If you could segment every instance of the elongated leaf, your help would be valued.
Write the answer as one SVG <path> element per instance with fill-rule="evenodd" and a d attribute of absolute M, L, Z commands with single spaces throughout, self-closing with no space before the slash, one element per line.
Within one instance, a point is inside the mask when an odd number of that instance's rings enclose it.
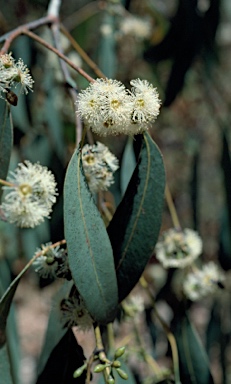
<path fill-rule="evenodd" d="M 6 178 L 8 171 L 13 140 L 13 130 L 12 121 L 9 104 L 4 100 L 0 98 L 0 178 L 2 179 L 6 179 Z M 1 196 L 2 189 L 0 185 L 0 194 Z"/>
<path fill-rule="evenodd" d="M 80 294 L 83 298 L 89 312 L 94 319 L 100 323 L 107 323 L 113 320 L 116 312 L 118 300 L 116 277 L 112 249 L 110 242 L 103 222 L 86 183 L 81 164 L 81 157 L 80 152 L 76 150 L 69 164 L 67 171 L 64 188 L 64 227 L 67 244 L 70 269 L 76 286 Z"/>
<path fill-rule="evenodd" d="M 51 353 L 46 365 L 39 377 L 36 384 L 54 383 L 57 384 L 74 384 L 77 382 L 75 378 L 73 378 L 73 374 L 76 369 L 80 367 L 84 364 L 84 357 L 82 347 L 78 345 L 76 338 L 75 338 L 71 329 L 66 331 L 66 332 L 59 342 L 55 347 Z M 78 384 L 85 384 L 85 375 L 83 374 L 78 380 Z"/>
<path fill-rule="evenodd" d="M 144 136 L 139 160 L 129 184 L 122 201 L 118 207 L 112 220 L 108 228 L 108 233 L 113 247 L 119 292 L 119 300 L 122 301 L 129 293 L 137 283 L 149 259 L 153 252 L 158 236 L 161 224 L 163 202 L 165 183 L 165 172 L 161 153 L 156 145 L 147 133 Z"/>
<path fill-rule="evenodd" d="M 82 366 L 85 360 L 82 349 L 78 344 L 71 330 L 68 330 L 63 327 L 58 310 L 61 300 L 68 297 L 74 282 L 69 282 L 65 281 L 63 285 L 54 297 L 52 308 L 50 313 L 46 335 L 38 366 L 38 375 L 37 384 L 51 383 L 62 384 L 72 384 L 76 383 L 76 379 L 73 378 L 73 373 L 78 367 Z M 78 383 L 84 383 L 85 379 L 84 375 L 79 379 Z"/>
<path fill-rule="evenodd" d="M 5 344 L 6 340 L 6 328 L 7 320 L 9 313 L 12 301 L 19 281 L 19 279 L 16 283 L 9 287 L 0 300 L 0 348 Z"/>
<path fill-rule="evenodd" d="M 41 375 L 45 368 L 48 362 L 50 356 L 52 352 L 66 333 L 66 328 L 65 330 L 62 323 L 60 320 L 60 315 L 58 310 L 60 305 L 61 300 L 69 297 L 70 292 L 74 282 L 66 281 L 64 283 L 55 295 L 53 299 L 53 303 L 51 307 L 47 329 L 44 343 L 41 354 L 39 358 L 38 369 L 38 374 Z"/>
<path fill-rule="evenodd" d="M 11 305 L 8 310 L 7 325 L 6 322 L 6 318 L 3 314 L 3 320 L 0 312 L 0 321 L 2 321 L 0 335 L 1 340 L 0 351 L 0 377 L 3 382 L 7 384 L 10 383 L 19 384 L 19 375 L 20 353 L 16 324 L 14 308 Z M 5 259 L 0 260 L 0 294 L 4 293 L 4 289 L 8 286 L 10 282 L 10 270 L 8 265 Z"/>
<path fill-rule="evenodd" d="M 227 136 L 228 128 L 223 126 L 222 135 L 223 147 L 221 161 L 221 165 L 223 173 L 224 188 L 226 199 L 226 204 L 224 208 L 224 211 L 221 217 L 220 245 L 219 250 L 219 261 L 222 267 L 226 270 L 231 269 L 231 254 L 230 250 L 231 240 L 231 194 L 230 196 L 231 190 L 231 162 L 229 146 Z"/>
<path fill-rule="evenodd" d="M 121 165 L 121 173 L 120 171 L 121 177 L 120 175 L 121 181 L 121 189 L 122 195 L 125 193 L 126 189 L 136 166 L 136 161 L 134 152 L 133 147 L 133 138 L 129 137 L 127 141 L 125 149 L 123 155 Z"/>
<path fill-rule="evenodd" d="M 177 322 L 177 328 L 175 334 L 176 339 L 178 348 L 180 368 L 181 378 L 182 383 L 203 384 L 213 384 L 214 382 L 210 371 L 208 359 L 207 355 L 203 346 L 196 331 L 190 322 L 187 316 L 182 319 L 182 320 Z"/>
<path fill-rule="evenodd" d="M 10 361 L 8 352 L 7 347 L 7 345 L 6 345 L 2 347 L 4 348 L 0 348 L 0 369 L 1 379 L 2 383 L 7 384 L 13 384 L 13 381 L 11 373 Z"/>

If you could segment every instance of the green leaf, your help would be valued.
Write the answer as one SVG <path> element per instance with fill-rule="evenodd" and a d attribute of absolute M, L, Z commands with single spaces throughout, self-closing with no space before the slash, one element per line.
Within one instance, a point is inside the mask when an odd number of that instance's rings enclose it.
<path fill-rule="evenodd" d="M 192 324 L 190 322 L 186 315 L 181 321 L 177 321 L 177 326 L 175 336 L 177 342 L 179 357 L 180 368 L 181 378 L 182 383 L 201 384 L 213 384 L 214 382 L 210 371 L 208 358 L 204 348 L 202 345 L 198 335 Z"/>
<path fill-rule="evenodd" d="M 16 281 L 16 282 L 9 286 L 9 287 L 4 294 L 0 300 L 0 348 L 5 344 L 6 340 L 6 328 L 7 320 L 9 313 L 12 301 L 17 287 L 19 282 L 19 280 Z"/>
<path fill-rule="evenodd" d="M 76 286 L 85 303 L 86 307 L 94 320 L 102 324 L 108 323 L 114 319 L 117 310 L 118 298 L 116 277 L 112 249 L 105 227 L 94 201 L 91 193 L 88 188 L 82 168 L 80 152 L 76 150 L 72 157 L 67 170 L 64 186 L 64 228 L 67 244 L 70 269 Z"/>
<path fill-rule="evenodd" d="M 19 383 L 19 376 L 20 354 L 19 343 L 16 324 L 15 313 L 12 304 L 8 310 L 7 325 L 5 316 L 3 314 L 3 327 L 0 332 L 1 336 L 0 356 L 0 369 L 1 377 L 4 371 L 4 383 L 12 383 L 16 384 Z M 2 294 L 10 282 L 10 269 L 8 264 L 4 258 L 0 262 L 0 294 Z M 0 313 L 0 321 L 2 321 L 2 316 Z M 1 366 L 1 364 L 4 364 L 4 370 Z"/>
<path fill-rule="evenodd" d="M 13 128 L 11 115 L 10 110 L 10 106 L 5 100 L 1 99 L 0 100 L 0 178 L 5 180 L 8 172 L 9 165 L 12 147 L 13 141 Z M 2 192 L 2 187 L 0 187 L 0 196 Z"/>
<path fill-rule="evenodd" d="M 73 374 L 76 369 L 84 364 L 85 356 L 84 358 L 82 347 L 78 345 L 78 343 L 71 329 L 68 329 L 64 335 L 52 351 L 45 367 L 41 374 L 39 376 L 36 384 L 53 383 L 58 384 L 74 384 L 77 382 L 75 378 L 73 378 Z M 84 372 L 78 379 L 78 384 L 85 384 L 85 377 Z"/>
<path fill-rule="evenodd" d="M 78 344 L 71 330 L 66 330 L 63 326 L 58 312 L 61 300 L 70 296 L 69 295 L 74 282 L 65 282 L 56 294 L 53 300 L 52 308 L 50 314 L 44 343 L 40 357 L 38 367 L 38 377 L 37 384 L 48 383 L 65 384 L 77 383 L 73 379 L 73 372 L 84 363 L 84 358 L 82 349 Z M 83 384 L 84 384 L 84 380 L 82 380 Z"/>
<path fill-rule="evenodd" d="M 144 134 L 139 160 L 123 198 L 114 215 L 112 220 L 109 225 L 108 232 L 114 253 L 119 293 L 119 301 L 123 300 L 135 286 L 144 270 L 153 252 L 158 236 L 161 224 L 165 184 L 165 171 L 161 153 L 156 145 L 148 134 Z"/>
<path fill-rule="evenodd" d="M 121 182 L 121 189 L 122 195 L 125 193 L 126 189 L 136 166 L 136 161 L 134 152 L 133 147 L 133 137 L 128 137 L 128 138 L 125 149 L 123 155 L 121 165 L 121 170 L 120 174 Z"/>
<path fill-rule="evenodd" d="M 52 352 L 56 346 L 64 336 L 66 332 L 60 319 L 59 309 L 62 299 L 69 297 L 70 292 L 73 285 L 73 281 L 64 281 L 64 283 L 55 295 L 53 299 L 53 304 L 51 307 L 47 329 L 46 333 L 45 340 L 39 360 L 38 366 L 38 370 L 39 376 L 43 372 L 50 356 Z"/>
<path fill-rule="evenodd" d="M 1 381 L 5 384 L 13 384 L 13 381 L 11 373 L 10 360 L 8 352 L 7 345 L 6 345 L 2 347 L 4 348 L 0 348 L 0 363 Z"/>

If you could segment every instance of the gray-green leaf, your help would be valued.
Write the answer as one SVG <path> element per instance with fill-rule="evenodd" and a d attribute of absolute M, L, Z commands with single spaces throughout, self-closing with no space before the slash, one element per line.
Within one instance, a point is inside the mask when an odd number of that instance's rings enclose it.
<path fill-rule="evenodd" d="M 196 331 L 193 326 L 190 322 L 187 316 L 182 319 L 182 320 L 177 322 L 177 328 L 175 333 L 175 337 L 177 342 L 179 357 L 180 368 L 181 378 L 182 383 L 201 384 L 213 384 L 214 382 L 210 371 L 208 357 Z"/>
<path fill-rule="evenodd" d="M 11 153 L 13 140 L 13 127 L 11 114 L 10 110 L 10 106 L 5 100 L 1 99 L 0 100 L 0 178 L 2 179 L 6 179 L 6 178 L 8 171 Z M 0 186 L 0 194 L 1 196 L 2 189 Z"/>
<path fill-rule="evenodd" d="M 118 207 L 108 228 L 108 232 L 114 252 L 115 263 L 116 269 L 119 294 L 119 301 L 123 300 L 135 286 L 144 270 L 153 252 L 158 236 L 161 224 L 165 184 L 165 171 L 161 153 L 149 134 L 144 134 L 139 160 L 120 205 Z"/>
<path fill-rule="evenodd" d="M 81 154 L 77 149 L 73 155 L 69 164 L 67 171 L 64 188 L 64 227 L 67 244 L 70 269 L 76 286 L 85 303 L 86 307 L 94 320 L 100 323 L 107 323 L 113 320 L 115 316 L 118 302 L 117 284 L 112 249 L 105 227 L 95 203 L 86 183 L 81 164 Z"/>

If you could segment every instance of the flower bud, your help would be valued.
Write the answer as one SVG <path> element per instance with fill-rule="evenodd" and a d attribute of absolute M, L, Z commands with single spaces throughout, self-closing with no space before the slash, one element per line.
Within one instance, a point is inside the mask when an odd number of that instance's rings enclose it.
<path fill-rule="evenodd" d="M 119 368 L 121 365 L 120 361 L 116 360 L 114 360 L 112 364 L 113 367 L 115 368 Z"/>
<path fill-rule="evenodd" d="M 86 368 L 86 364 L 84 364 L 84 365 L 80 367 L 75 371 L 74 370 L 73 377 L 76 378 L 77 378 L 81 376 L 83 372 Z"/>
<path fill-rule="evenodd" d="M 99 373 L 103 371 L 108 365 L 106 364 L 99 364 L 95 366 L 94 371 L 95 373 Z"/>
<path fill-rule="evenodd" d="M 119 368 L 116 369 L 119 375 L 122 379 L 127 380 L 128 378 L 128 376 L 126 372 Z"/>
<path fill-rule="evenodd" d="M 110 375 L 107 380 L 107 384 L 114 384 L 115 382 L 114 378 Z"/>
<path fill-rule="evenodd" d="M 124 354 L 125 350 L 125 346 L 123 346 L 121 347 L 116 350 L 114 355 L 115 359 L 119 358 L 120 357 Z"/>

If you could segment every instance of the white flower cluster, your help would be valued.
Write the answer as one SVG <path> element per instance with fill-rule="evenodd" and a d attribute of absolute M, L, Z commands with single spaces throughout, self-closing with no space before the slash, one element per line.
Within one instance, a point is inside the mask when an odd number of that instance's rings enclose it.
<path fill-rule="evenodd" d="M 63 299 L 60 305 L 61 313 L 62 318 L 61 319 L 64 324 L 64 326 L 69 327 L 78 326 L 79 329 L 85 332 L 91 329 L 93 324 L 93 320 L 90 315 L 86 308 L 84 303 L 83 300 L 80 295 L 65 299 Z"/>
<path fill-rule="evenodd" d="M 77 103 L 78 113 L 84 121 L 87 127 L 91 128 L 93 132 L 103 136 L 110 135 L 116 135 L 122 133 L 130 135 L 134 135 L 146 131 L 155 120 L 159 113 L 160 103 L 158 92 L 148 81 L 137 79 L 130 82 L 132 86 L 131 91 L 127 90 L 123 84 L 116 80 L 100 78 L 91 83 L 87 89 L 82 91 L 79 95 Z"/>
<path fill-rule="evenodd" d="M 1 207 L 7 220 L 11 223 L 14 223 L 20 227 L 32 228 L 44 221 L 44 217 L 48 217 L 52 210 L 52 206 L 56 201 L 57 190 L 54 175 L 47 168 L 37 163 L 33 164 L 26 160 L 25 163 L 20 163 L 14 172 L 11 172 L 9 177 L 7 178 L 9 185 L 2 188 L 5 190 L 4 200 Z"/>
<path fill-rule="evenodd" d="M 219 283 L 221 283 L 224 279 L 224 275 L 219 269 L 217 265 L 213 262 L 209 262 L 202 267 L 202 269 L 196 269 L 195 271 L 188 273 L 183 283 L 183 291 L 186 297 L 193 301 L 196 301 L 209 295 L 213 294 L 217 291 L 219 287 Z"/>
<path fill-rule="evenodd" d="M 96 145 L 90 145 L 86 144 L 82 149 L 82 162 L 85 175 L 87 181 L 90 189 L 92 193 L 96 193 L 101 190 L 107 190 L 114 181 L 113 174 L 119 167 L 118 163 L 118 159 L 114 156 L 104 144 L 97 142 Z"/>
<path fill-rule="evenodd" d="M 37 249 L 36 254 L 40 253 L 41 255 L 37 257 L 37 258 L 33 263 L 34 268 L 36 273 L 41 277 L 45 279 L 51 277 L 55 278 L 56 277 L 66 277 L 70 274 L 67 256 L 66 251 L 59 246 L 51 247 L 52 243 L 42 244 L 41 248 Z"/>
<path fill-rule="evenodd" d="M 138 40 L 144 40 L 150 38 L 150 37 L 152 33 L 152 25 L 150 19 L 143 19 L 139 17 L 133 16 L 129 16 L 124 18 L 123 18 L 120 24 L 119 33 L 119 38 L 128 35 L 132 36 Z"/>
<path fill-rule="evenodd" d="M 21 93 L 25 92 L 27 94 L 29 89 L 32 91 L 34 81 L 31 76 L 27 67 L 24 63 L 22 59 L 20 59 L 16 62 L 11 53 L 9 54 L 4 54 L 0 56 L 0 92 L 8 92 L 9 89 L 18 85 L 21 84 L 21 88 L 20 91 Z"/>
<path fill-rule="evenodd" d="M 191 229 L 178 230 L 173 228 L 164 232 L 160 240 L 156 245 L 156 257 L 162 264 L 166 268 L 184 268 L 192 264 L 195 259 L 201 254 L 202 250 L 202 240 L 196 232 Z"/>

